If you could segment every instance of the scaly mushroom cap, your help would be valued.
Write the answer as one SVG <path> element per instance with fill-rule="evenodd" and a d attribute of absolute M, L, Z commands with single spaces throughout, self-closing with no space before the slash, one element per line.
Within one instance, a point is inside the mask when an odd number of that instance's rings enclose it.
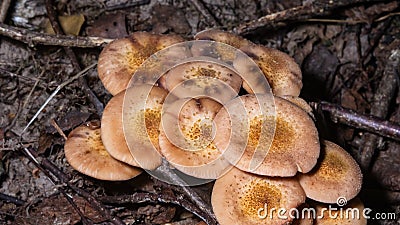
<path fill-rule="evenodd" d="M 107 45 L 102 51 L 99 57 L 98 64 L 98 71 L 99 77 L 107 90 L 113 95 L 115 95 L 127 88 L 129 82 L 136 71 L 148 57 L 160 50 L 161 50 L 170 45 L 184 41 L 180 36 L 172 35 L 160 35 L 143 32 L 136 32 L 129 36 L 129 37 L 116 40 Z"/>
<path fill-rule="evenodd" d="M 339 207 L 336 205 L 331 206 L 331 208 L 335 208 L 338 210 L 332 210 L 334 209 L 329 210 L 329 205 L 323 204 L 316 204 L 315 209 L 316 207 L 316 214 L 317 216 L 314 222 L 315 225 L 367 225 L 367 219 L 363 215 L 364 206 L 359 198 L 352 199 L 348 204 L 343 207 Z M 342 215 L 341 213 L 342 210 Z"/>
<path fill-rule="evenodd" d="M 123 126 L 126 142 L 131 153 L 135 161 L 144 169 L 152 170 L 161 165 L 161 156 L 159 152 L 159 139 L 161 115 L 163 104 L 168 92 L 165 90 L 159 87 L 148 85 L 138 85 L 129 88 L 126 90 L 124 99 L 122 116 L 123 120 Z"/>
<path fill-rule="evenodd" d="M 309 173 L 299 175 L 299 180 L 308 197 L 314 200 L 326 203 L 336 203 L 338 198 L 345 198 L 349 200 L 355 197 L 360 191 L 362 184 L 362 174 L 360 168 L 354 159 L 341 147 L 329 141 L 323 141 L 320 161 L 314 169 Z"/>
<path fill-rule="evenodd" d="M 65 156 L 70 165 L 79 172 L 97 179 L 114 181 L 121 180 L 127 180 L 136 176 L 142 172 L 140 169 L 130 166 L 111 157 L 105 149 L 102 142 L 100 134 L 100 128 L 97 126 L 93 127 L 82 125 L 70 132 L 70 133 L 64 147 Z"/>
<path fill-rule="evenodd" d="M 196 61 L 181 64 L 173 68 L 163 75 L 165 78 L 166 89 L 173 92 L 178 98 L 212 96 L 213 98 L 222 100 L 223 101 L 228 101 L 238 94 L 242 84 L 242 78 L 232 70 L 224 66 L 212 62 Z"/>
<path fill-rule="evenodd" d="M 125 94 L 125 90 L 112 97 L 104 109 L 101 121 L 101 137 L 106 150 L 113 157 L 118 160 L 126 163 L 133 166 L 140 167 L 140 166 L 134 159 L 127 145 L 123 129 L 123 120 L 122 116 L 123 110 L 123 105 Z"/>
<path fill-rule="evenodd" d="M 226 171 L 230 167 L 230 163 L 221 157 L 220 153 L 216 148 L 213 142 L 214 132 L 213 120 L 222 105 L 208 98 L 201 98 L 199 99 L 181 99 L 175 102 L 167 108 L 162 117 L 163 121 L 159 139 L 161 153 L 174 167 L 187 174 L 198 178 L 209 179 L 216 179 Z"/>
<path fill-rule="evenodd" d="M 243 38 L 227 32 L 213 29 L 214 30 L 209 30 L 203 31 L 196 35 L 194 39 L 205 40 L 212 40 L 228 44 L 241 50 L 253 59 L 258 65 L 266 77 L 275 95 L 289 95 L 298 96 L 302 87 L 302 76 L 300 68 L 293 58 L 285 53 L 275 49 L 268 48 L 264 46 L 255 44 Z M 263 93 L 264 87 L 259 87 L 257 82 L 258 76 L 252 76 L 254 70 L 253 65 L 248 64 L 239 57 L 233 60 L 233 66 L 242 74 L 246 74 L 246 78 L 243 84 L 243 88 L 250 93 Z"/>
<path fill-rule="evenodd" d="M 211 200 L 213 210 L 220 225 L 230 225 L 234 224 L 249 225 L 267 224 L 272 225 L 279 225 L 286 224 L 292 220 L 288 214 L 290 209 L 295 208 L 304 203 L 306 197 L 304 192 L 298 182 L 295 178 L 275 178 L 259 176 L 242 171 L 236 168 L 232 169 L 216 181 L 213 188 Z M 282 216 L 287 216 L 287 219 L 278 216 L 277 210 L 282 208 L 288 210 Z M 274 208 L 276 210 L 271 216 L 270 211 Z"/>
<path fill-rule="evenodd" d="M 239 97 L 240 101 L 232 101 L 232 104 L 226 106 L 232 108 L 237 108 L 243 103 L 248 113 L 247 118 L 242 118 L 248 120 L 250 125 L 250 129 L 232 129 L 230 125 L 231 123 L 230 116 L 226 110 L 222 109 L 217 115 L 215 119 L 217 130 L 215 140 L 216 145 L 223 154 L 223 156 L 239 169 L 253 173 L 270 176 L 282 176 L 280 177 L 294 176 L 297 172 L 308 173 L 315 165 L 319 155 L 320 147 L 317 129 L 311 119 L 305 111 L 293 104 L 279 97 L 274 97 L 276 114 L 267 115 L 263 112 L 259 110 L 259 102 L 265 104 L 271 101 L 263 99 L 261 95 L 246 95 Z M 237 133 L 243 132 L 248 132 L 243 134 L 236 134 L 236 136 L 248 136 L 248 143 L 245 147 L 244 152 L 242 150 L 243 142 L 247 139 L 231 138 Z M 257 167 L 252 166 L 255 161 L 259 162 Z"/>

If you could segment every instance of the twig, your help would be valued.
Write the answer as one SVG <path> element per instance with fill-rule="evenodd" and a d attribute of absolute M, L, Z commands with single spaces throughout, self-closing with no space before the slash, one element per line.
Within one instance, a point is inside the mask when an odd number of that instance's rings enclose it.
<path fill-rule="evenodd" d="M 11 196 L 1 193 L 0 194 L 0 199 L 4 201 L 12 203 L 19 206 L 20 205 L 24 205 L 25 203 L 26 202 L 15 197 Z"/>
<path fill-rule="evenodd" d="M 22 152 L 27 156 L 30 161 L 55 183 L 61 187 L 66 185 L 74 191 L 79 195 L 86 199 L 87 202 L 97 211 L 112 223 L 115 225 L 126 225 L 119 217 L 112 215 L 110 211 L 89 193 L 84 190 L 79 188 L 71 183 L 68 175 L 64 173 L 51 162 L 47 158 L 43 158 L 39 160 L 37 153 L 33 148 L 24 148 Z M 59 180 L 55 180 L 52 175 L 53 175 Z M 62 187 L 60 190 L 63 191 Z"/>
<path fill-rule="evenodd" d="M 3 23 L 5 20 L 7 16 L 8 11 L 11 1 L 12 0 L 3 0 L 0 7 L 0 23 Z"/>
<path fill-rule="evenodd" d="M 212 211 L 210 206 L 204 202 L 204 201 L 194 190 L 190 188 L 188 184 L 179 177 L 175 172 L 171 170 L 171 168 L 169 164 L 166 160 L 163 159 L 163 161 L 162 165 L 157 168 L 156 169 L 153 173 L 163 176 L 168 179 L 168 181 L 175 185 L 181 186 L 180 187 L 180 191 L 191 199 L 199 208 L 201 210 L 205 213 L 207 217 L 202 219 L 208 222 L 206 223 L 209 225 L 213 225 L 218 224 L 218 223 L 213 212 Z"/>
<path fill-rule="evenodd" d="M 251 33 L 261 28 L 268 29 L 274 29 L 286 26 L 290 23 L 302 21 L 308 19 L 310 19 L 314 17 L 328 15 L 334 10 L 340 7 L 344 7 L 352 5 L 359 3 L 374 2 L 379 2 L 379 0 L 338 0 L 334 1 L 330 0 L 325 0 L 321 1 L 313 1 L 310 3 L 305 5 L 299 6 L 264 16 L 258 19 L 239 25 L 234 31 L 238 34 L 242 35 L 246 35 Z"/>
<path fill-rule="evenodd" d="M 367 115 L 360 114 L 352 110 L 344 108 L 338 105 L 326 102 L 320 102 L 318 103 L 314 102 L 309 103 L 313 108 L 319 112 L 328 114 L 333 122 L 337 123 L 341 123 L 355 128 L 364 130 L 375 134 L 395 140 L 400 142 L 400 125 L 383 119 L 375 116 Z"/>
<path fill-rule="evenodd" d="M 221 26 L 221 25 L 205 6 L 203 2 L 200 0 L 190 0 L 190 1 L 195 7 L 205 18 L 207 22 L 208 23 L 212 26 Z"/>
<path fill-rule="evenodd" d="M 55 120 L 53 119 L 52 118 L 50 124 L 51 122 L 51 124 L 64 139 L 65 140 L 67 140 L 67 137 L 63 131 L 59 126 Z"/>
<path fill-rule="evenodd" d="M 180 206 L 191 212 L 203 220 L 207 221 L 207 217 L 204 212 L 191 203 L 187 201 L 181 196 L 169 196 L 162 193 L 158 194 L 154 193 L 138 193 L 138 192 L 131 195 L 115 196 L 105 196 L 99 198 L 101 202 L 111 204 L 115 204 L 134 203 L 138 204 L 139 203 L 163 203 L 179 205 Z"/>
<path fill-rule="evenodd" d="M 85 78 L 79 78 L 79 82 L 81 83 L 84 93 L 85 91 L 86 96 L 89 100 L 95 107 L 98 115 L 101 116 L 103 111 L 103 105 L 95 95 L 89 87 Z M 49 18 L 50 23 L 53 29 L 56 34 L 64 34 L 64 33 L 58 21 L 56 13 L 53 7 L 54 5 L 54 1 L 52 0 L 46 0 L 46 8 L 47 14 Z M 69 47 L 63 47 L 66 53 L 70 59 L 75 70 L 76 71 L 81 71 L 81 67 L 80 66 L 77 58 L 75 54 L 71 48 Z"/>
<path fill-rule="evenodd" d="M 398 87 L 398 75 L 396 71 L 399 67 L 400 57 L 400 50 L 398 49 L 393 51 L 388 60 L 386 64 L 383 76 L 376 91 L 371 107 L 371 115 L 376 116 L 382 118 L 387 118 L 388 113 L 390 104 L 395 96 L 396 90 Z M 362 149 L 361 147 L 358 155 L 361 168 L 365 171 L 369 170 L 371 166 L 371 161 L 374 155 L 377 146 L 379 142 L 379 137 L 371 134 L 365 134 L 362 138 Z"/>
<path fill-rule="evenodd" d="M 134 1 L 128 1 L 128 3 L 125 2 L 124 4 L 118 4 L 110 5 L 106 5 L 105 10 L 110 11 L 114 10 L 123 9 L 134 7 L 140 6 L 142 5 L 149 4 L 150 2 L 150 0 L 138 0 Z"/>
<path fill-rule="evenodd" d="M 80 37 L 61 35 L 53 35 L 36 32 L 21 28 L 14 27 L 1 23 L 0 24 L 0 35 L 19 41 L 29 45 L 30 47 L 34 47 L 36 45 L 62 46 L 85 48 L 101 47 L 113 41 L 113 39 L 109 39 L 98 37 Z"/>
<path fill-rule="evenodd" d="M 82 76 L 88 71 L 97 65 L 97 63 L 94 63 L 75 75 L 69 79 L 65 81 L 57 87 L 55 91 L 50 95 L 44 103 L 35 114 L 25 127 L 20 135 L 22 135 L 28 128 L 38 116 L 47 105 L 61 89 L 70 83 Z"/>

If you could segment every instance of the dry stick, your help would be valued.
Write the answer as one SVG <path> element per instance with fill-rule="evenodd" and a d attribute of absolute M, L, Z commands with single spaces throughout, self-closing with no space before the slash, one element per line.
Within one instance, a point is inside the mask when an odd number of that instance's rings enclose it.
<path fill-rule="evenodd" d="M 104 108 L 103 105 L 95 95 L 89 87 L 85 78 L 81 77 L 79 81 L 82 85 L 85 93 L 89 100 L 95 107 L 98 115 L 101 116 Z M 57 17 L 54 9 L 53 8 L 53 0 L 46 0 L 46 11 L 53 29 L 56 34 L 64 34 L 64 33 L 57 19 Z M 77 58 L 75 54 L 71 48 L 69 47 L 63 47 L 66 53 L 70 59 L 75 70 L 76 71 L 81 71 L 81 67 L 80 66 Z"/>
<path fill-rule="evenodd" d="M 39 161 L 37 153 L 33 148 L 25 148 L 23 152 L 28 158 L 31 162 L 49 177 L 54 183 L 58 183 L 61 185 L 66 185 L 74 191 L 79 195 L 86 199 L 87 202 L 97 211 L 111 222 L 116 225 L 126 225 L 119 217 L 111 215 L 111 212 L 89 193 L 84 190 L 79 188 L 71 183 L 68 175 L 64 173 L 50 161 L 46 158 L 43 158 Z M 58 180 L 57 182 L 52 175 L 54 175 Z M 83 217 L 81 218 L 85 220 L 87 218 Z"/>
<path fill-rule="evenodd" d="M 37 158 L 37 156 L 36 151 L 33 150 L 29 148 L 23 148 L 21 151 L 36 167 L 48 177 L 53 184 L 58 184 L 59 182 L 43 167 Z M 83 224 L 88 225 L 92 224 L 83 214 L 79 208 L 78 208 L 69 195 L 68 195 L 63 187 L 58 188 L 60 191 L 71 205 L 74 209 L 80 216 L 82 220 Z"/>
<path fill-rule="evenodd" d="M 113 39 L 107 39 L 99 37 L 80 37 L 61 35 L 53 35 L 36 32 L 21 28 L 15 27 L 0 23 L 0 35 L 3 36 L 8 37 L 12 39 L 17 40 L 29 45 L 30 47 L 34 47 L 36 45 L 64 46 L 84 48 L 88 48 L 101 47 L 113 41 Z"/>
<path fill-rule="evenodd" d="M 360 114 L 352 110 L 344 108 L 338 105 L 326 102 L 320 102 L 318 103 L 314 102 L 309 103 L 313 108 L 319 112 L 327 113 L 330 117 L 333 122 L 337 123 L 341 123 L 355 128 L 364 130 L 375 134 L 395 140 L 400 142 L 400 125 L 383 119 L 375 116 L 367 115 Z"/>
<path fill-rule="evenodd" d="M 186 196 L 190 197 L 194 204 L 195 203 L 199 208 L 199 209 L 205 212 L 206 217 L 202 217 L 203 220 L 209 225 L 213 225 L 218 224 L 218 223 L 214 214 L 211 208 L 198 194 L 198 193 L 191 189 L 189 185 L 184 181 L 173 171 L 172 170 L 168 162 L 164 159 L 163 158 L 162 165 L 157 168 L 153 172 L 168 179 L 169 182 L 175 185 L 181 186 L 180 187 L 180 191 L 182 191 Z"/>
<path fill-rule="evenodd" d="M 3 0 L 0 7 L 0 23 L 3 23 L 5 21 L 8 11 L 11 1 L 12 0 Z"/>
<path fill-rule="evenodd" d="M 340 7 L 344 7 L 352 5 L 359 3 L 376 2 L 383 2 L 379 0 L 338 0 L 334 1 L 330 0 L 325 0 L 323 1 L 313 1 L 312 3 L 292 8 L 264 16 L 255 20 L 240 25 L 233 31 L 241 35 L 246 35 L 251 33 L 255 31 L 260 28 L 269 29 L 274 29 L 286 26 L 290 23 L 296 22 L 312 18 L 318 16 L 322 16 L 330 14 L 334 10 Z"/>
<path fill-rule="evenodd" d="M 398 50 L 393 50 L 386 64 L 381 80 L 374 96 L 373 101 L 371 107 L 371 115 L 382 118 L 386 118 L 388 114 L 390 104 L 395 96 L 396 90 L 398 87 L 398 73 L 397 71 L 399 67 L 400 57 L 400 49 L 396 49 Z M 371 162 L 378 144 L 382 138 L 372 134 L 368 133 L 362 137 L 361 143 L 363 143 L 357 155 L 359 158 L 359 162 L 361 167 L 364 171 L 368 171 L 371 167 Z"/>
<path fill-rule="evenodd" d="M 12 203 L 18 206 L 26 204 L 24 203 L 26 202 L 15 197 L 1 193 L 0 194 L 0 200 Z"/>
<path fill-rule="evenodd" d="M 190 202 L 186 201 L 182 196 L 168 196 L 160 194 L 152 193 L 135 193 L 130 195 L 116 196 L 105 196 L 99 198 L 101 202 L 109 204 L 113 204 L 136 203 L 136 204 L 143 203 L 151 203 L 155 204 L 158 203 L 162 203 L 173 204 L 178 205 L 184 208 L 188 211 L 205 220 L 205 216 L 203 211 L 198 208 Z"/>
<path fill-rule="evenodd" d="M 208 23 L 212 26 L 221 26 L 221 24 L 216 20 L 215 16 L 211 14 L 209 10 L 205 7 L 204 3 L 200 0 L 190 0 L 190 1 L 195 7 L 205 18 L 207 22 Z"/>

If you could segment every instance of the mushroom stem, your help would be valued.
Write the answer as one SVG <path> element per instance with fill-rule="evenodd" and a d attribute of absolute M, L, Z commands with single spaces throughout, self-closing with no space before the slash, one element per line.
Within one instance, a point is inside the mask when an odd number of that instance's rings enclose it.
<path fill-rule="evenodd" d="M 217 225 L 218 223 L 214 214 L 210 207 L 194 190 L 190 188 L 188 184 L 173 171 L 172 171 L 170 166 L 168 162 L 164 159 L 163 159 L 161 165 L 155 169 L 152 173 L 160 174 L 170 181 L 173 184 L 181 186 L 181 189 L 185 195 L 191 198 L 193 203 L 197 205 L 198 208 L 204 212 L 205 212 L 206 217 L 204 217 L 198 216 L 202 219 L 209 225 Z"/>

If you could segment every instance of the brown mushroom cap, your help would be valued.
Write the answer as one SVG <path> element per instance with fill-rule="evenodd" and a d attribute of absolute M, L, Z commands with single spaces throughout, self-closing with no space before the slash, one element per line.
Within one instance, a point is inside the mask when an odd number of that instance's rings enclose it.
<path fill-rule="evenodd" d="M 199 99 L 181 99 L 175 102 L 167 108 L 163 115 L 163 121 L 159 139 L 160 147 L 162 155 L 167 159 L 169 163 L 179 170 L 187 174 L 198 178 L 209 179 L 216 179 L 225 172 L 230 167 L 230 163 L 224 159 L 216 148 L 213 142 L 213 136 L 215 131 L 213 127 L 213 120 L 222 105 L 208 98 L 201 98 Z M 176 112 L 177 109 L 181 111 Z"/>
<path fill-rule="evenodd" d="M 359 197 L 351 200 L 348 204 L 343 207 L 339 207 L 336 205 L 330 206 L 337 209 L 335 210 L 329 210 L 329 205 L 323 204 L 316 204 L 315 209 L 316 207 L 317 216 L 314 222 L 315 225 L 367 225 L 367 219 L 363 215 L 364 206 Z"/>
<path fill-rule="evenodd" d="M 81 125 L 70 132 L 70 133 L 64 147 L 65 157 L 71 166 L 78 171 L 84 174 L 98 179 L 115 181 L 120 180 L 127 180 L 140 174 L 142 170 L 130 166 L 111 157 L 105 149 L 102 142 L 100 134 L 100 127 L 90 127 L 85 125 Z"/>
<path fill-rule="evenodd" d="M 213 188 L 211 200 L 213 210 L 220 225 L 226 225 L 238 224 L 253 225 L 263 224 L 276 225 L 286 224 L 292 220 L 288 214 L 289 210 L 297 207 L 305 202 L 305 194 L 298 182 L 295 178 L 275 178 L 259 176 L 242 171 L 236 168 L 232 169 L 216 181 Z M 277 215 L 277 210 L 282 208 L 288 210 L 282 215 L 287 216 L 287 220 Z M 271 208 L 276 208 L 275 213 L 270 214 Z M 265 216 L 263 215 L 269 213 Z"/>
<path fill-rule="evenodd" d="M 133 166 L 140 167 L 140 166 L 134 159 L 127 145 L 123 129 L 123 118 L 122 120 L 123 105 L 125 94 L 125 90 L 112 97 L 104 109 L 101 121 L 101 137 L 105 148 L 109 154 L 113 157 L 118 160 L 126 163 Z"/>
<path fill-rule="evenodd" d="M 255 44 L 243 38 L 231 33 L 213 29 L 200 32 L 195 37 L 196 39 L 205 40 L 212 40 L 225 43 L 233 46 L 241 50 L 253 59 L 261 69 L 270 84 L 275 95 L 289 95 L 298 96 L 302 87 L 302 76 L 300 68 L 293 58 L 285 53 L 275 49 L 268 48 L 264 46 Z M 253 65 L 250 65 L 244 61 L 240 57 L 233 60 L 233 66 L 242 74 L 248 74 L 247 78 L 243 83 L 243 88 L 250 93 L 263 93 L 264 87 L 258 85 L 261 83 L 257 81 L 258 77 L 256 76 L 251 76 L 254 70 Z"/>
<path fill-rule="evenodd" d="M 166 89 L 173 92 L 179 98 L 194 97 L 201 96 L 199 97 L 210 96 L 216 99 L 220 99 L 222 101 L 228 101 L 238 94 L 242 84 L 242 79 L 237 73 L 225 66 L 208 61 L 194 61 L 181 64 L 173 68 L 163 75 L 165 78 L 165 83 Z"/>
<path fill-rule="evenodd" d="M 159 87 L 148 85 L 137 85 L 126 89 L 122 114 L 123 122 L 123 126 L 126 142 L 131 153 L 135 161 L 144 169 L 152 170 L 161 165 L 161 156 L 159 152 L 159 138 L 161 115 L 163 104 L 168 92 L 165 90 Z"/>
<path fill-rule="evenodd" d="M 314 200 L 326 203 L 335 203 L 340 198 L 345 198 L 349 200 L 355 197 L 360 191 L 362 184 L 362 174 L 360 168 L 354 159 L 350 155 L 349 153 L 339 146 L 329 141 L 323 141 L 320 161 L 314 169 L 309 173 L 299 175 L 299 180 L 308 197 Z"/>
<path fill-rule="evenodd" d="M 102 51 L 99 57 L 98 64 L 98 71 L 99 77 L 107 90 L 113 95 L 115 95 L 127 88 L 128 84 L 136 70 L 137 70 L 148 57 L 160 50 L 170 45 L 184 41 L 181 37 L 174 35 L 160 35 L 143 32 L 136 32 L 129 36 L 129 37 L 116 40 L 107 45 Z"/>
<path fill-rule="evenodd" d="M 248 112 L 248 118 L 242 118 L 248 120 L 250 125 L 250 129 L 232 129 L 230 125 L 232 123 L 226 110 L 222 109 L 217 115 L 215 119 L 217 130 L 215 140 L 215 144 L 222 153 L 224 157 L 239 169 L 253 173 L 270 176 L 294 176 L 297 172 L 308 173 L 315 165 L 319 155 L 320 147 L 317 129 L 311 119 L 305 111 L 291 103 L 279 97 L 274 98 L 276 114 L 268 115 L 259 110 L 259 103 L 266 104 L 272 100 L 267 99 L 263 99 L 262 95 L 246 95 L 239 97 L 240 101 L 232 101 L 232 104 L 226 106 L 232 108 L 238 108 L 243 101 L 244 106 Z M 248 143 L 245 147 L 244 152 L 242 150 L 243 143 L 247 138 L 231 138 L 235 136 L 248 136 Z M 255 168 L 251 166 L 254 161 L 260 161 L 259 165 Z"/>

